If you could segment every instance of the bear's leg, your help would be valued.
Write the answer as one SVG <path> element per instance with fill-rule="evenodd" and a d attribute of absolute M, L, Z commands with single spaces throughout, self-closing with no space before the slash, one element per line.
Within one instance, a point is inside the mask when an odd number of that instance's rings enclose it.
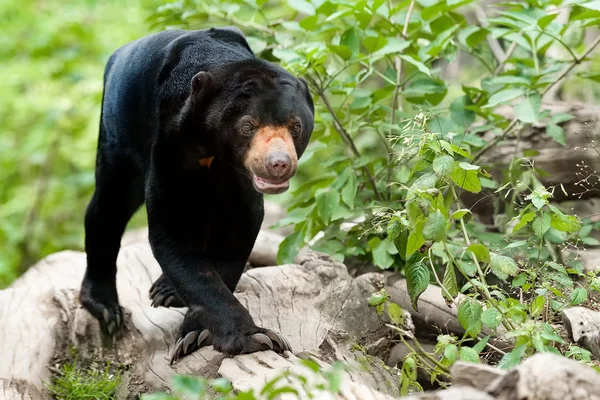
<path fill-rule="evenodd" d="M 130 218 L 143 203 L 144 195 L 143 179 L 136 173 L 130 161 L 116 152 L 112 152 L 103 145 L 101 132 L 96 171 L 96 187 L 95 192 L 87 208 L 85 218 L 85 248 L 87 256 L 87 266 L 80 292 L 80 302 L 99 322 L 102 332 L 109 335 L 116 333 L 123 323 L 123 311 L 118 302 L 116 283 L 116 262 L 122 235 Z"/>

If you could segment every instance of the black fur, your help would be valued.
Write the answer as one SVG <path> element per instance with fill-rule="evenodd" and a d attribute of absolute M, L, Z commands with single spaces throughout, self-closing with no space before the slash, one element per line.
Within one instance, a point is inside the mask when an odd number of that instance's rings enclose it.
<path fill-rule="evenodd" d="M 232 294 L 241 275 L 263 220 L 263 195 L 255 189 L 243 161 L 252 137 L 241 133 L 239 125 L 241 116 L 252 115 L 264 124 L 284 125 L 293 114 L 302 120 L 302 133 L 293 137 L 298 158 L 305 149 L 313 128 L 313 103 L 306 83 L 277 66 L 256 58 L 239 30 L 231 27 L 197 31 L 172 30 L 144 37 L 117 50 L 110 58 L 106 66 L 96 170 L 96 190 L 86 212 L 86 248 L 88 264 L 80 295 L 82 305 L 97 318 L 103 331 L 112 336 L 122 324 L 123 318 L 116 291 L 116 259 L 125 227 L 132 215 L 145 201 L 147 205 L 150 241 L 153 253 L 164 273 L 152 287 L 154 305 L 190 307 L 180 330 L 180 343 L 191 332 L 210 331 L 210 339 L 216 349 L 228 354 L 249 352 L 270 348 L 264 337 L 269 337 L 275 350 L 286 350 L 285 342 L 273 332 L 256 326 L 248 312 Z M 209 168 L 199 164 L 199 160 L 213 156 L 214 160 Z M 176 359 L 203 344 L 194 345 L 175 355 Z"/>

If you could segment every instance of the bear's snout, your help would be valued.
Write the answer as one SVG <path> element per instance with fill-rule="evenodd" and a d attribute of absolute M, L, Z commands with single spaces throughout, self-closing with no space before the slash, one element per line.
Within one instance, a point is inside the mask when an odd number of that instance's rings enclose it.
<path fill-rule="evenodd" d="M 276 178 L 287 177 L 291 175 L 292 164 L 292 160 L 288 153 L 283 151 L 278 150 L 270 153 L 267 155 L 265 165 L 268 174 Z"/>

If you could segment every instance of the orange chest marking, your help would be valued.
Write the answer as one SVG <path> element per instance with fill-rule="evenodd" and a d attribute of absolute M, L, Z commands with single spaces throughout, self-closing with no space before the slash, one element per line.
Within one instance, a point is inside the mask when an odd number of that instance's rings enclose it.
<path fill-rule="evenodd" d="M 207 157 L 199 159 L 199 162 L 200 166 L 204 167 L 209 168 L 214 158 L 213 156 L 209 156 L 211 157 Z"/>

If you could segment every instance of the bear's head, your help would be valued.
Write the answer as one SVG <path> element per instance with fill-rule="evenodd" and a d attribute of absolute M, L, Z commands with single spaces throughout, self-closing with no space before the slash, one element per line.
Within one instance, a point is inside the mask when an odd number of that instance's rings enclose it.
<path fill-rule="evenodd" d="M 189 101 L 190 110 L 194 115 L 193 120 L 203 146 L 215 156 L 247 174 L 257 191 L 267 194 L 282 193 L 288 189 L 290 178 L 295 174 L 298 160 L 306 148 L 314 127 L 314 105 L 306 82 L 275 65 L 259 59 L 252 59 L 234 63 L 209 71 L 198 72 L 192 79 Z"/>

